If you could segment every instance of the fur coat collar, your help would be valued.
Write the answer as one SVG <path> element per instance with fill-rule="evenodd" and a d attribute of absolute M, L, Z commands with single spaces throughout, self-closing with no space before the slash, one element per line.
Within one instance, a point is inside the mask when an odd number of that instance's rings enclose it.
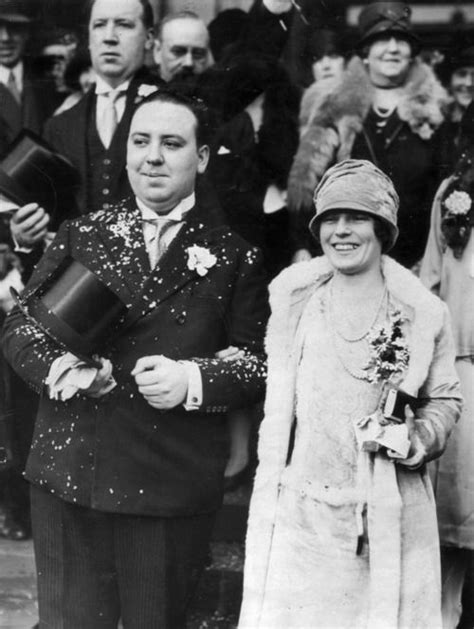
<path fill-rule="evenodd" d="M 374 98 L 374 89 L 363 61 L 358 57 L 353 57 L 350 61 L 340 81 L 314 83 L 305 93 L 301 107 L 300 120 L 302 124 L 300 144 L 289 176 L 288 197 L 290 210 L 311 209 L 313 192 L 325 171 L 333 164 L 350 157 L 355 138 L 361 130 Z M 416 58 L 411 67 L 397 111 L 400 120 L 408 124 L 412 132 L 427 142 L 445 118 L 443 113 L 449 101 L 448 95 L 437 79 L 429 66 Z"/>

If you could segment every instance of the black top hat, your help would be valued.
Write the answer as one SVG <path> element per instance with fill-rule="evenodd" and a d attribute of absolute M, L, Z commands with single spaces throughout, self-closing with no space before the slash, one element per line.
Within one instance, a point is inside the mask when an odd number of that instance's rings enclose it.
<path fill-rule="evenodd" d="M 0 0 L 0 21 L 22 24 L 29 24 L 32 20 L 31 11 L 29 5 L 23 0 Z"/>
<path fill-rule="evenodd" d="M 126 306 L 116 294 L 102 282 L 100 278 L 80 262 L 67 255 L 53 272 L 35 291 L 24 297 L 19 297 L 15 291 L 12 292 L 22 312 L 49 336 L 67 350 L 93 366 L 101 366 L 91 357 L 103 348 L 116 329 L 117 324 L 126 311 Z"/>
<path fill-rule="evenodd" d="M 410 20 L 411 16 L 411 9 L 407 4 L 400 2 L 383 1 L 381 2 L 373 2 L 363 9 L 359 15 L 359 28 L 361 37 L 358 43 L 359 48 L 386 34 L 395 34 L 399 36 L 403 36 L 418 47 L 421 42 L 417 35 L 413 32 Z"/>
<path fill-rule="evenodd" d="M 68 160 L 53 150 L 41 138 L 30 131 L 24 130 L 19 134 L 10 147 L 7 154 L 0 163 L 0 190 L 7 198 L 21 206 L 35 201 L 51 215 L 60 206 L 63 197 L 70 198 L 70 190 L 79 180 L 79 173 Z"/>

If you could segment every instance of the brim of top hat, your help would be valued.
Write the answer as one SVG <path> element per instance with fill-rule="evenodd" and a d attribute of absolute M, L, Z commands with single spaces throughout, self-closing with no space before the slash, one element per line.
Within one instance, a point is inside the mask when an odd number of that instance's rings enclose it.
<path fill-rule="evenodd" d="M 87 341 L 68 325 L 48 310 L 39 298 L 33 293 L 24 301 L 12 286 L 10 292 L 16 304 L 27 319 L 59 345 L 66 351 L 71 353 L 84 362 L 89 366 L 100 369 L 102 366 L 100 362 L 92 358 L 93 348 L 87 345 Z"/>
<path fill-rule="evenodd" d="M 33 23 L 33 19 L 23 14 L 19 13 L 0 13 L 0 21 L 7 22 L 25 24 Z"/>
<path fill-rule="evenodd" d="M 387 21 L 388 22 L 381 22 L 370 29 L 360 38 L 355 47 L 359 49 L 366 45 L 371 43 L 381 35 L 392 33 L 402 36 L 417 46 L 421 46 L 422 42 L 420 38 L 412 31 Z"/>

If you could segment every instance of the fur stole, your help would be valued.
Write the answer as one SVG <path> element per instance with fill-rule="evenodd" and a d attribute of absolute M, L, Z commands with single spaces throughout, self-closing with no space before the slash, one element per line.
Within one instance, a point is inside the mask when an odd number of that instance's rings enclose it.
<path fill-rule="evenodd" d="M 359 57 L 352 57 L 341 79 L 336 83 L 332 81 L 322 85 L 315 84 L 308 89 L 303 98 L 300 120 L 305 126 L 302 130 L 300 144 L 289 176 L 288 195 L 289 208 L 293 211 L 311 210 L 313 194 L 316 187 L 325 171 L 335 163 L 350 157 L 356 135 L 362 130 L 362 126 L 373 102 L 374 90 L 363 62 Z M 408 124 L 412 132 L 418 135 L 424 140 L 428 140 L 443 121 L 444 116 L 443 112 L 449 101 L 448 95 L 435 76 L 430 67 L 419 59 L 415 59 L 411 67 L 397 111 L 399 118 Z"/>

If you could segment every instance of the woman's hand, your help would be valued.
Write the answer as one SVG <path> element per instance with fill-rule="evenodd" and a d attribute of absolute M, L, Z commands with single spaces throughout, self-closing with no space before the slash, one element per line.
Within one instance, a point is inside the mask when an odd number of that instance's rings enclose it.
<path fill-rule="evenodd" d="M 393 457 L 399 465 L 401 465 L 411 470 L 417 470 L 424 464 L 427 452 L 416 430 L 415 420 L 415 416 L 409 405 L 405 405 L 405 420 L 408 430 L 408 436 L 410 443 L 410 449 L 407 458 L 403 459 L 397 457 Z M 390 458 L 392 458 L 390 449 L 386 452 Z"/>

